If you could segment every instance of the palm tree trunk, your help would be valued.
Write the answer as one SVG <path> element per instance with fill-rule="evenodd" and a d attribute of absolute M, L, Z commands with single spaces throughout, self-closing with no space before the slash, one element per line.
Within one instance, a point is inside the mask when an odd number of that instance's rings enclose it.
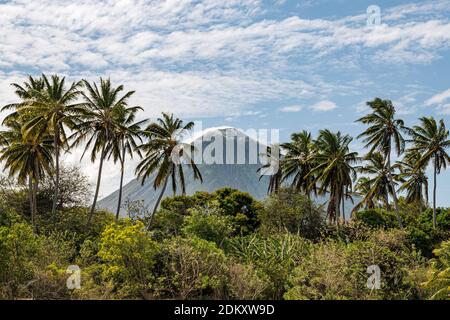
<path fill-rule="evenodd" d="M 389 201 L 389 195 L 388 191 L 387 191 L 384 197 L 385 199 L 385 203 L 386 209 L 387 211 L 391 211 L 391 209 Z"/>
<path fill-rule="evenodd" d="M 59 128 L 60 127 L 56 126 L 55 131 L 54 141 L 55 151 L 55 187 L 53 199 L 52 210 L 52 214 L 54 214 L 56 210 L 57 200 L 58 202 L 59 190 L 60 175 L 59 160 Z"/>
<path fill-rule="evenodd" d="M 34 164 L 35 169 L 36 173 L 36 177 L 35 181 L 33 185 L 33 202 L 32 219 L 32 223 L 35 230 L 36 232 L 37 228 L 36 224 L 37 206 L 37 195 L 39 180 L 39 168 L 37 160 L 36 160 Z"/>
<path fill-rule="evenodd" d="M 389 184 L 391 185 L 393 198 L 394 202 L 394 207 L 399 225 L 400 228 L 403 228 L 403 226 L 401 218 L 399 213 L 398 200 L 396 193 L 395 187 L 392 176 L 391 171 L 391 150 L 390 146 L 388 151 L 387 158 L 387 164 L 386 164 L 388 172 L 388 176 Z"/>
<path fill-rule="evenodd" d="M 116 214 L 116 221 L 118 220 L 121 206 L 122 197 L 123 181 L 124 171 L 125 153 L 126 150 L 124 148 L 123 153 L 123 157 L 121 160 L 121 175 L 120 180 L 119 193 L 118 204 Z"/>
<path fill-rule="evenodd" d="M 29 192 L 30 210 L 30 214 L 31 222 L 34 229 L 35 227 L 35 223 L 34 200 L 33 186 L 32 177 L 30 173 L 29 178 Z"/>
<path fill-rule="evenodd" d="M 38 178 L 36 178 L 36 180 L 34 184 L 33 185 L 33 220 L 33 224 L 36 228 L 35 222 L 36 223 L 37 207 L 37 199 L 38 183 Z"/>
<path fill-rule="evenodd" d="M 436 159 L 434 162 L 434 172 L 433 191 L 433 228 L 436 229 L 437 222 L 436 211 L 436 199 L 437 181 L 437 168 Z"/>
<path fill-rule="evenodd" d="M 98 175 L 97 180 L 96 189 L 92 206 L 90 210 L 89 216 L 88 218 L 87 225 L 85 226 L 89 227 L 90 224 L 94 213 L 98 196 L 101 180 L 102 171 L 104 158 L 105 148 L 105 146 L 102 147 Z"/>
<path fill-rule="evenodd" d="M 339 226 L 340 214 L 340 195 L 338 191 L 339 188 L 336 188 L 335 203 L 335 222 L 337 226 Z"/>
<path fill-rule="evenodd" d="M 343 192 L 342 199 L 342 212 L 343 224 L 347 223 L 346 222 L 345 211 L 345 195 Z"/>
<path fill-rule="evenodd" d="M 161 192 L 154 207 L 152 214 L 149 221 L 147 229 L 150 230 L 151 222 L 151 221 L 157 210 L 164 194 L 168 183 L 169 177 L 168 175 L 165 179 L 165 181 Z"/>

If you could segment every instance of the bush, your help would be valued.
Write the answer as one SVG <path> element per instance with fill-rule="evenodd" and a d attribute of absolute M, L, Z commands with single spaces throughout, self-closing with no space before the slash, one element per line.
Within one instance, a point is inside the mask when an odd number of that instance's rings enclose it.
<path fill-rule="evenodd" d="M 232 299 L 247 300 L 265 299 L 269 296 L 266 294 L 272 290 L 272 285 L 269 277 L 263 272 L 252 265 L 247 265 L 236 263 L 238 264 L 231 264 L 229 268 L 229 280 L 228 284 L 229 290 L 229 294 Z"/>
<path fill-rule="evenodd" d="M 443 242 L 439 248 L 434 250 L 433 253 L 435 254 L 436 258 L 432 260 L 432 264 L 427 276 L 428 276 L 427 280 L 422 285 L 427 292 L 430 299 L 435 300 L 450 300 L 450 241 L 445 241 L 447 242 Z"/>
<path fill-rule="evenodd" d="M 17 223 L 10 227 L 0 227 L 0 298 L 14 299 L 18 298 L 51 299 L 62 299 L 70 297 L 70 293 L 66 286 L 66 282 L 65 270 L 69 263 L 70 256 L 74 255 L 74 244 L 69 240 L 65 239 L 64 235 L 55 233 L 48 237 L 39 236 L 34 233 L 30 225 L 23 223 Z"/>
<path fill-rule="evenodd" d="M 158 244 L 151 239 L 145 229 L 144 225 L 139 221 L 133 224 L 126 220 L 120 223 L 112 223 L 106 227 L 101 236 L 99 247 L 98 256 L 101 260 L 101 265 L 102 277 L 105 282 L 111 282 L 116 297 L 126 298 L 147 297 L 150 291 L 154 279 L 153 275 L 154 271 L 153 269 L 159 249 Z"/>
<path fill-rule="evenodd" d="M 260 230 L 266 234 L 289 232 L 297 234 L 309 239 L 315 239 L 319 237 L 325 222 L 324 218 L 325 214 L 320 208 L 314 205 L 312 201 L 305 196 L 297 193 L 291 189 L 282 189 L 276 194 L 272 195 L 263 202 L 264 209 L 260 211 L 259 218 L 261 223 Z"/>
<path fill-rule="evenodd" d="M 181 230 L 184 220 L 184 216 L 177 211 L 170 210 L 165 208 L 163 208 L 156 212 L 151 222 L 151 232 L 154 239 L 158 241 L 162 241 L 171 237 L 181 235 L 182 231 Z"/>
<path fill-rule="evenodd" d="M 336 241 L 328 241 L 315 244 L 303 263 L 294 270 L 289 282 L 289 289 L 284 296 L 287 299 L 405 299 L 416 298 L 419 294 L 419 289 L 411 278 L 407 268 L 415 268 L 423 262 L 414 250 L 410 251 L 405 245 L 407 244 L 405 231 L 397 231 L 391 232 L 381 231 L 373 234 L 370 241 L 358 241 L 348 244 Z M 381 271 L 381 288 L 377 290 L 367 289 L 367 282 L 369 275 L 366 271 L 370 265 L 378 265 Z"/>
<path fill-rule="evenodd" d="M 229 188 L 221 188 L 212 193 L 202 192 L 198 192 L 191 196 L 178 196 L 164 199 L 161 204 L 161 211 L 165 213 L 158 219 L 158 214 L 154 216 L 156 221 L 152 221 L 152 229 L 161 230 L 164 234 L 164 229 L 160 220 L 169 217 L 171 221 L 182 220 L 185 216 L 189 215 L 189 210 L 196 207 L 217 207 L 222 210 L 224 214 L 232 217 L 232 221 L 236 228 L 237 233 L 243 235 L 253 232 L 259 224 L 257 212 L 261 209 L 261 205 L 252 197 L 247 193 L 237 190 Z M 168 212 L 171 212 L 170 216 Z"/>
<path fill-rule="evenodd" d="M 199 299 L 204 298 L 217 299 L 225 297 L 225 287 L 228 280 L 227 277 L 228 270 L 224 253 L 214 243 L 195 237 L 186 238 L 176 237 L 165 242 L 162 247 L 161 258 L 161 264 L 157 281 L 155 288 L 155 294 L 159 297 L 165 298 L 186 299 Z"/>
<path fill-rule="evenodd" d="M 373 229 L 366 224 L 358 220 L 354 219 L 345 224 L 338 226 L 334 224 L 329 224 L 324 227 L 320 238 L 323 240 L 326 239 L 331 239 L 341 241 L 347 243 L 355 241 L 363 241 L 368 239 Z"/>
<path fill-rule="evenodd" d="M 355 218 L 360 221 L 371 227 L 376 228 L 393 228 L 398 227 L 398 222 L 395 213 L 382 209 L 368 209 L 370 210 L 359 211 L 355 213 Z"/>
<path fill-rule="evenodd" d="M 182 229 L 184 235 L 188 236 L 196 236 L 202 239 L 216 243 L 220 247 L 227 238 L 234 232 L 234 228 L 232 224 L 232 218 L 229 216 L 224 216 L 222 210 L 212 207 L 214 208 L 200 208 L 190 209 L 190 215 L 184 219 L 184 225 Z"/>
<path fill-rule="evenodd" d="M 450 231 L 450 210 L 449 208 L 443 209 L 445 208 L 437 208 L 436 211 L 437 228 L 441 229 L 442 230 Z M 433 229 L 432 225 L 433 217 L 433 210 L 434 209 L 430 208 L 425 211 L 419 216 L 419 222 L 423 229 L 425 229 L 429 230 Z"/>
<path fill-rule="evenodd" d="M 88 218 L 89 210 L 88 208 L 72 208 L 61 211 L 57 211 L 53 214 L 49 213 L 43 214 L 37 216 L 37 228 L 41 234 L 49 235 L 54 232 L 64 232 L 72 234 L 76 243 L 78 249 L 86 239 L 91 239 L 98 238 L 107 225 L 114 221 L 114 216 L 110 213 L 103 210 L 97 211 L 94 213 L 90 227 L 86 229 L 86 223 Z"/>
<path fill-rule="evenodd" d="M 270 290 L 267 290 L 267 299 L 280 299 L 284 292 L 287 279 L 292 270 L 303 261 L 303 258 L 307 255 L 310 245 L 309 241 L 296 235 L 288 234 L 282 235 L 275 235 L 268 237 L 252 236 L 232 238 L 227 244 L 227 253 L 241 263 L 255 266 L 256 269 L 266 275 L 270 280 L 271 285 Z"/>

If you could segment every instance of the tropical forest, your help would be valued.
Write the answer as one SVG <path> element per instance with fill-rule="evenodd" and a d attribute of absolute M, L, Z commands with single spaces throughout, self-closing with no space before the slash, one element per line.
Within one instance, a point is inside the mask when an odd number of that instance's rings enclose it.
<path fill-rule="evenodd" d="M 199 183 L 207 183 L 203 168 L 193 161 L 183 164 L 177 163 L 171 155 L 185 143 L 177 138 L 176 131 L 193 131 L 195 123 L 178 118 L 169 108 L 156 119 L 148 120 L 141 115 L 146 106 L 133 106 L 129 99 L 139 94 L 109 79 L 69 81 L 63 75 L 43 75 L 25 78 L 9 87 L 17 102 L 1 106 L 2 122 L 0 137 L 0 163 L 2 171 L 0 187 L 0 299 L 87 299 L 286 300 L 450 300 L 450 209 L 439 205 L 436 194 L 446 181 L 438 179 L 450 163 L 450 136 L 444 120 L 430 116 L 418 117 L 414 123 L 405 123 L 393 102 L 386 97 L 375 98 L 366 103 L 367 113 L 351 120 L 365 127 L 356 137 L 325 127 L 311 132 L 299 126 L 288 141 L 267 147 L 267 152 L 277 149 L 280 155 L 277 170 L 260 182 L 268 192 L 263 199 L 257 199 L 249 193 L 226 186 L 212 191 L 187 192 L 190 177 Z M 103 175 L 102 168 L 105 161 L 113 162 L 121 176 L 116 182 L 119 196 L 114 210 L 107 210 L 98 205 Z M 154 206 L 149 208 L 124 196 L 124 171 L 132 171 L 139 182 L 149 182 L 147 189 L 157 198 Z M 66 164 L 62 158 L 76 148 L 83 150 L 81 157 L 90 159 L 96 177 L 92 184 L 79 166 Z M 364 152 L 354 151 L 354 142 L 362 143 Z M 129 158 L 138 159 L 138 165 L 131 167 Z M 269 165 L 262 163 L 258 172 Z"/>

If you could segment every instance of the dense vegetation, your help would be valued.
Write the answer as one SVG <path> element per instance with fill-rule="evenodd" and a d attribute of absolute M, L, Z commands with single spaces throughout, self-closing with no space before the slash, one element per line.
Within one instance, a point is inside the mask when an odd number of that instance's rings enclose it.
<path fill-rule="evenodd" d="M 367 103 L 373 112 L 357 120 L 369 127 L 359 136 L 365 143 L 369 153 L 363 157 L 349 149 L 353 137 L 321 129 L 316 139 L 308 132 L 294 133 L 290 142 L 269 148 L 267 169 L 272 164 L 274 149 L 283 155 L 270 179 L 267 198 L 260 203 L 244 192 L 226 188 L 208 193 L 185 196 L 184 166 L 173 162 L 173 151 L 183 154 L 183 144 L 175 138 L 178 131 L 191 129 L 193 125 L 167 114 L 143 128 L 144 121 L 135 121 L 140 107 L 129 107 L 127 102 L 133 91 L 121 95 L 123 87 L 114 88 L 109 80 L 101 80 L 99 85 L 85 81 L 66 86 L 64 78 L 43 76 L 38 79 L 30 77 L 24 85 L 13 84 L 20 102 L 4 106 L 3 111 L 10 111 L 3 122 L 5 129 L 0 134 L 0 158 L 8 177 L 1 180 L 0 201 L 0 298 L 72 299 L 173 299 L 449 299 L 450 290 L 450 209 L 439 208 L 436 203 L 437 177 L 450 160 L 446 150 L 450 146 L 449 133 L 443 120 L 421 117 L 419 125 L 409 128 L 395 114 L 395 108 L 389 100 L 376 99 Z M 96 210 L 104 160 L 112 159 L 120 165 L 122 175 L 118 185 L 121 191 L 126 156 L 141 157 L 136 173 L 143 180 L 155 174 L 153 186 L 161 195 L 151 211 L 139 202 L 123 201 L 120 195 L 116 213 Z M 94 161 L 99 158 L 100 165 L 93 197 L 86 179 L 77 167 L 66 167 L 60 163 L 60 154 L 81 145 Z M 81 267 L 81 288 L 69 289 L 66 285 L 68 265 Z M 381 272 L 381 287 L 369 289 L 367 267 L 377 265 Z M 429 165 L 433 168 L 434 181 L 432 203 L 429 208 L 427 169 Z M 352 212 L 345 213 L 344 199 L 358 199 Z M 316 193 L 330 199 L 325 206 L 314 203 Z M 193 162 L 188 162 L 195 178 L 202 180 L 201 173 Z M 161 199 L 168 185 L 172 187 L 174 197 Z M 118 217 L 120 207 L 128 213 L 126 218 Z M 392 161 L 394 151 L 400 160 Z"/>

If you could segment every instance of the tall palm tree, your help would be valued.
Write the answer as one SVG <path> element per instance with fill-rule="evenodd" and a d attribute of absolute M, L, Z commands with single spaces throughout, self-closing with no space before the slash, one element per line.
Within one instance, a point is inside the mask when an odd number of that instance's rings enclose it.
<path fill-rule="evenodd" d="M 417 203 L 422 208 L 428 204 L 428 178 L 425 171 L 425 166 L 419 168 L 417 164 L 421 157 L 420 153 L 408 151 L 402 161 L 398 161 L 396 165 L 400 169 L 400 173 L 398 176 L 399 180 L 402 183 L 399 189 L 400 192 L 406 191 L 406 197 L 405 199 L 407 203 Z"/>
<path fill-rule="evenodd" d="M 281 186 L 282 174 L 281 158 L 282 156 L 279 144 L 273 146 L 268 146 L 266 152 L 263 156 L 267 161 L 261 167 L 257 169 L 257 173 L 261 173 L 260 174 L 259 180 L 263 179 L 263 177 L 269 176 L 269 183 L 267 193 L 268 194 L 278 193 Z M 276 172 L 270 172 L 275 167 L 277 168 Z M 278 158 L 274 157 L 273 153 L 277 154 Z M 268 173 L 273 173 L 269 175 Z"/>
<path fill-rule="evenodd" d="M 389 182 L 393 190 L 394 188 L 394 180 L 391 174 L 391 160 L 392 150 L 394 147 L 398 156 L 403 153 L 405 146 L 405 141 L 402 135 L 407 129 L 404 124 L 403 120 L 397 119 L 394 117 L 396 112 L 395 108 L 390 100 L 383 100 L 379 98 L 376 98 L 372 101 L 367 102 L 367 105 L 372 109 L 372 113 L 369 114 L 357 120 L 357 121 L 370 126 L 361 134 L 357 138 L 363 138 L 366 148 L 370 147 L 369 153 L 372 153 L 376 150 L 380 151 L 384 157 L 385 161 L 385 165 L 387 169 Z M 395 189 L 393 195 L 394 205 L 398 221 L 400 227 L 402 227 L 402 223 L 399 212 L 397 195 Z"/>
<path fill-rule="evenodd" d="M 39 136 L 33 136 L 25 135 L 21 123 L 13 119 L 7 120 L 2 123 L 8 129 L 0 132 L 0 160 L 5 162 L 4 170 L 8 169 L 10 177 L 17 176 L 19 184 L 25 184 L 28 179 L 31 216 L 32 225 L 35 227 L 35 220 L 37 212 L 37 208 L 36 195 L 39 182 L 45 173 L 50 173 L 52 169 L 52 154 L 53 150 L 52 137 L 45 133 Z"/>
<path fill-rule="evenodd" d="M 353 180 L 356 180 L 356 170 L 355 165 L 361 161 L 356 152 L 350 152 L 349 145 L 353 139 L 350 136 L 341 134 L 340 132 L 334 133 L 328 130 L 321 130 L 318 138 L 315 143 L 316 148 L 315 157 L 316 165 L 307 176 L 314 177 L 313 183 L 318 183 L 318 190 L 319 194 L 324 194 L 328 192 L 330 194 L 330 198 L 327 211 L 330 222 L 334 222 L 339 225 L 340 209 L 340 204 L 347 191 L 352 189 Z"/>
<path fill-rule="evenodd" d="M 87 89 L 87 93 L 83 92 L 82 94 L 84 101 L 78 117 L 76 126 L 77 130 L 70 138 L 74 140 L 73 146 L 76 146 L 87 140 L 81 159 L 83 158 L 87 150 L 91 149 L 91 161 L 95 162 L 99 153 L 100 153 L 98 173 L 95 192 L 87 223 L 87 227 L 90 225 L 96 206 L 100 185 L 104 160 L 114 147 L 113 146 L 118 136 L 121 120 L 124 115 L 124 111 L 127 107 L 128 100 L 134 93 L 134 91 L 130 91 L 121 96 L 119 96 L 124 89 L 122 85 L 115 88 L 111 85 L 111 81 L 100 78 L 100 88 L 95 82 L 91 85 L 88 81 L 83 80 L 84 87 Z"/>
<path fill-rule="evenodd" d="M 142 185 L 152 173 L 157 172 L 153 184 L 155 190 L 162 185 L 162 189 L 154 207 L 152 217 L 158 209 L 161 200 L 165 192 L 169 179 L 171 180 L 173 193 L 176 194 L 177 188 L 177 177 L 181 186 L 182 194 L 185 194 L 185 181 L 183 169 L 183 161 L 174 161 L 174 155 L 184 158 L 187 154 L 186 151 L 188 147 L 190 154 L 193 150 L 194 146 L 183 143 L 180 139 L 180 133 L 191 130 L 195 124 L 192 122 L 185 124 L 178 118 L 174 118 L 173 114 L 162 113 L 162 118 L 158 118 L 156 122 L 152 123 L 145 129 L 144 133 L 148 137 L 148 141 L 139 147 L 145 155 L 143 159 L 138 165 L 136 169 L 136 173 L 142 180 Z M 192 157 L 184 161 L 192 169 L 193 173 L 194 179 L 198 179 L 202 182 L 202 177 L 200 172 Z M 150 222 L 148 227 L 150 229 Z"/>
<path fill-rule="evenodd" d="M 311 170 L 315 167 L 314 146 L 314 142 L 310 133 L 306 131 L 303 131 L 299 133 L 295 133 L 291 135 L 291 142 L 282 144 L 282 148 L 287 152 L 282 164 L 283 174 L 282 181 L 291 180 L 291 185 L 295 190 L 304 192 L 310 199 L 311 192 L 316 193 L 316 186 L 314 182 L 314 176 L 310 174 Z"/>
<path fill-rule="evenodd" d="M 111 150 L 108 158 L 112 156 L 115 162 L 119 161 L 121 168 L 118 203 L 116 213 L 116 220 L 118 220 L 121 206 L 122 198 L 123 181 L 126 155 L 129 155 L 132 159 L 135 152 L 141 157 L 140 151 L 138 148 L 137 141 L 142 142 L 142 135 L 141 126 L 149 120 L 146 119 L 141 121 L 135 122 L 137 112 L 144 110 L 140 107 L 136 106 L 132 107 L 123 108 L 116 119 L 116 126 L 115 139 L 110 143 L 111 147 Z"/>
<path fill-rule="evenodd" d="M 65 78 L 54 75 L 49 79 L 45 74 L 42 75 L 43 87 L 41 90 L 32 89 L 30 98 L 26 103 L 19 106 L 18 113 L 29 113 L 34 114 L 32 118 L 24 124 L 25 135 L 41 135 L 43 132 L 50 131 L 53 136 L 55 169 L 55 188 L 52 209 L 52 213 L 55 213 L 59 191 L 60 171 L 60 163 L 59 159 L 61 148 L 68 150 L 66 131 L 67 128 L 74 128 L 74 118 L 79 114 L 80 106 L 76 102 L 81 92 L 79 90 L 80 86 L 80 82 L 73 82 L 67 89 Z M 40 87 L 42 83 L 38 82 L 36 86 Z"/>
<path fill-rule="evenodd" d="M 433 227 L 436 228 L 436 200 L 437 176 L 441 171 L 442 169 L 446 169 L 447 164 L 450 162 L 450 158 L 446 150 L 450 147 L 449 131 L 448 131 L 442 118 L 439 123 L 432 117 L 423 117 L 419 119 L 421 124 L 414 126 L 410 133 L 412 136 L 412 142 L 411 152 L 419 152 L 421 156 L 416 165 L 417 170 L 426 166 L 431 162 L 432 162 L 434 170 L 433 193 Z"/>
<path fill-rule="evenodd" d="M 395 166 L 388 168 L 385 164 L 384 156 L 378 152 L 366 155 L 365 160 L 366 164 L 358 169 L 360 172 L 368 175 L 368 182 L 371 186 L 371 188 L 365 196 L 363 201 L 368 201 L 379 200 L 383 202 L 388 211 L 390 210 L 389 195 L 393 196 L 395 192 L 395 180 L 398 180 L 398 176 L 395 172 Z M 394 179 L 394 184 L 390 184 L 390 176 Z"/>

